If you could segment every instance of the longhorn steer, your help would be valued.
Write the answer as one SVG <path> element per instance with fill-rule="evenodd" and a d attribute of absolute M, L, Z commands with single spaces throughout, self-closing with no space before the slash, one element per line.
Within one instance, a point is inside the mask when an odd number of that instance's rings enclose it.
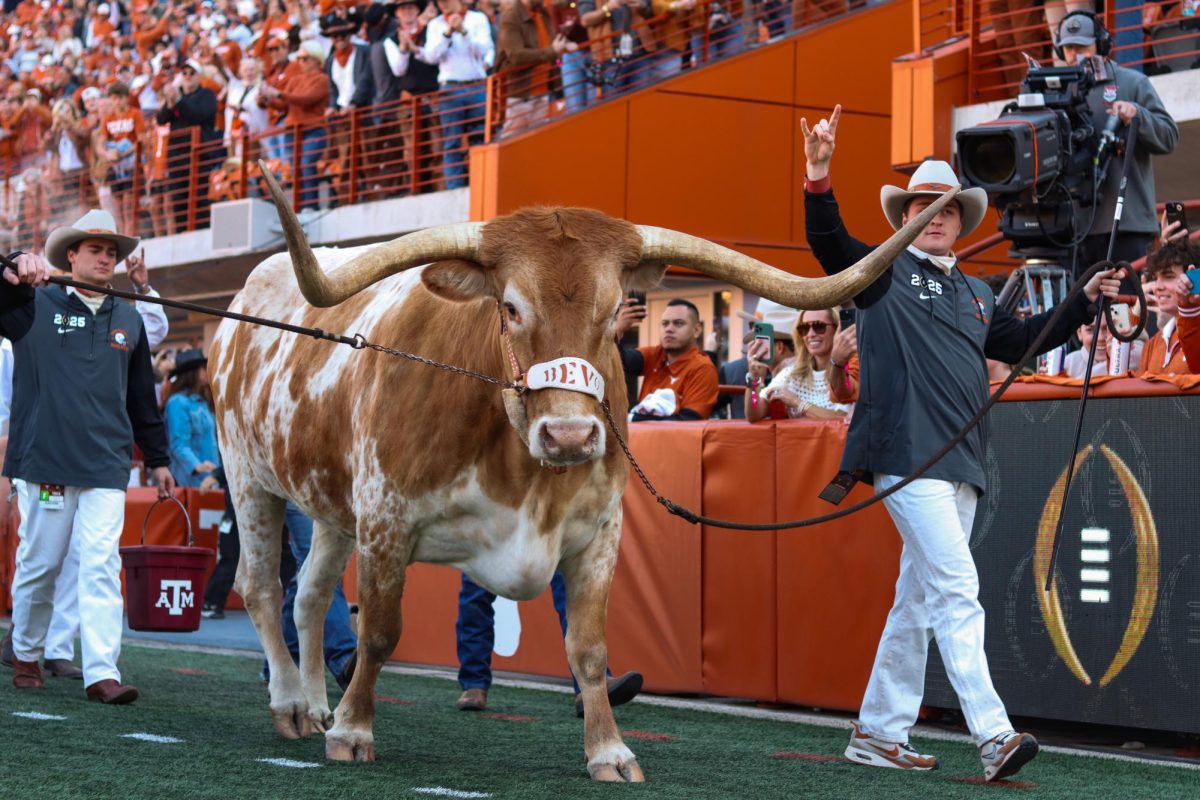
<path fill-rule="evenodd" d="M 871 283 L 950 197 L 946 196 L 852 270 L 820 281 L 797 278 L 705 241 L 671 231 L 641 227 L 583 209 L 527 209 L 485 224 L 463 224 L 419 232 L 376 247 L 311 250 L 276 184 L 271 184 L 291 253 L 271 257 L 254 270 L 231 310 L 333 331 L 359 333 L 370 340 L 496 376 L 567 357 L 575 376 L 592 369 L 595 397 L 559 383 L 523 395 L 399 358 L 225 320 L 213 340 L 210 367 L 227 476 L 239 517 L 242 546 L 237 582 L 270 664 L 270 711 L 275 727 L 288 739 L 325 731 L 327 758 L 373 760 L 373 692 L 380 668 L 398 643 L 404 571 L 415 560 L 452 565 L 494 593 L 517 600 L 534 598 L 561 569 L 568 589 L 566 652 L 585 701 L 584 744 L 589 774 L 596 780 L 642 781 L 642 771 L 619 735 L 605 690 L 607 601 L 621 537 L 621 498 L 628 470 L 619 448 L 609 447 L 597 397 L 605 396 L 623 433 L 627 402 L 612 322 L 624 293 L 657 285 L 668 262 L 688 265 L 793 307 L 833 307 Z M 322 626 L 334 585 L 357 548 L 360 609 L 358 667 L 335 715 L 329 709 L 322 664 Z M 283 642 L 279 614 L 281 590 L 277 576 L 285 500 L 290 498 L 314 520 L 313 547 L 300 576 L 295 616 L 300 635 L 301 665 L 297 671 Z M 570 469 L 555 475 L 543 463 Z"/>

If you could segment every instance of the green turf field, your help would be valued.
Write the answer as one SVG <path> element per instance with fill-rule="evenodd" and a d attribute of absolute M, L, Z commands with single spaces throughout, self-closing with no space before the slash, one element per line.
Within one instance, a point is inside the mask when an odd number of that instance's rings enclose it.
<path fill-rule="evenodd" d="M 282 798 L 286 800 L 423 797 L 414 789 L 448 789 L 500 798 L 850 798 L 907 799 L 996 797 L 1015 793 L 1029 797 L 1098 800 L 1109 798 L 1195 798 L 1200 792 L 1200 771 L 1043 753 L 1007 787 L 962 782 L 980 776 L 978 757 L 970 744 L 913 741 L 943 759 L 940 772 L 911 774 L 852 765 L 839 759 L 848 734 L 841 730 L 636 704 L 617 709 L 618 720 L 648 777 L 645 786 L 592 785 L 584 769 L 581 722 L 574 718 L 569 694 L 495 686 L 490 699 L 494 717 L 456 712 L 457 685 L 445 679 L 386 674 L 380 678 L 376 741 L 379 760 L 370 764 L 325 763 L 321 737 L 292 742 L 278 738 L 267 717 L 265 687 L 258 679 L 258 661 L 244 657 L 145 648 L 127 643 L 121 660 L 125 679 L 143 689 L 142 700 L 128 707 L 105 707 L 85 701 L 81 682 L 50 679 L 41 693 L 12 689 L 7 671 L 0 671 L 0 784 L 4 797 L 61 800 L 72 798 Z M 291 768 L 258 762 L 265 757 L 321 764 L 316 768 Z M 161 743 L 123 738 L 132 732 L 174 737 L 181 743 Z M 13 714 L 29 712 L 62 716 L 65 720 L 37 720 Z"/>

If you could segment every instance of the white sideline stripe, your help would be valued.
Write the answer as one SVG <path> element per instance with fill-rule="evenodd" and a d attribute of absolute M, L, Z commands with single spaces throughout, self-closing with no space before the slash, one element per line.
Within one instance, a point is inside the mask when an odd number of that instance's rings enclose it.
<path fill-rule="evenodd" d="M 657 696 L 641 695 L 630 702 L 670 708 L 739 717 L 791 722 L 835 729 L 851 730 L 849 718 L 826 717 L 798 712 L 743 707 L 717 702 L 704 702 Z M 1039 743 L 1039 751 L 1044 752 L 1161 767 L 1200 771 L 1198 763 L 1152 757 L 1144 757 Z M 179 651 L 262 659 L 262 651 L 194 645 L 185 645 L 149 640 L 128 641 L 126 647 Z M 457 671 L 442 667 L 422 667 L 388 664 L 381 669 L 392 674 L 408 675 L 457 682 Z M 493 684 L 506 687 L 573 695 L 572 686 L 528 680 L 494 677 Z M 970 735 L 950 732 L 918 724 L 912 730 L 914 735 L 933 740 L 974 743 Z"/>
<path fill-rule="evenodd" d="M 67 719 L 67 717 L 58 715 L 48 714 L 37 712 L 13 712 L 12 715 L 18 717 L 42 721 L 62 721 Z"/>
<path fill-rule="evenodd" d="M 1110 534 L 1109 530 L 1102 528 L 1083 528 L 1081 531 L 1081 541 L 1085 543 L 1108 543 L 1110 540 Z"/>
<path fill-rule="evenodd" d="M 122 734 L 121 737 L 125 738 L 154 743 L 183 743 L 184 740 L 175 737 L 158 735 L 144 732 L 133 732 L 135 733 Z"/>
<path fill-rule="evenodd" d="M 419 794 L 457 798 L 489 798 L 493 796 L 489 793 L 448 789 L 450 788 L 440 787 L 414 787 L 412 791 Z"/>
<path fill-rule="evenodd" d="M 323 765 L 317 763 L 300 761 L 283 758 L 261 758 L 255 760 L 261 763 L 290 768 L 319 768 Z"/>

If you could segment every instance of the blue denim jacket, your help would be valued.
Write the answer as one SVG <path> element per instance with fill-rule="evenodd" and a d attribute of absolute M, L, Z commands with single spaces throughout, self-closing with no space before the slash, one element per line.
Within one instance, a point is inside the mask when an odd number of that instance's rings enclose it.
<path fill-rule="evenodd" d="M 220 463 L 215 426 L 214 414 L 200 397 L 191 393 L 181 393 L 170 396 L 165 406 L 171 472 L 178 485 L 197 487 L 209 473 L 194 473 L 195 465 L 205 460 L 216 464 Z"/>

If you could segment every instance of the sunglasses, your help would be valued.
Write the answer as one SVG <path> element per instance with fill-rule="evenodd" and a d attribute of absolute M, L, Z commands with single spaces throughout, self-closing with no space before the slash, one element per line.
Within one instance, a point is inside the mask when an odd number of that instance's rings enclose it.
<path fill-rule="evenodd" d="M 808 335 L 810 329 L 815 333 L 819 335 L 825 333 L 831 324 L 824 322 L 798 323 L 795 330 L 802 336 Z"/>

